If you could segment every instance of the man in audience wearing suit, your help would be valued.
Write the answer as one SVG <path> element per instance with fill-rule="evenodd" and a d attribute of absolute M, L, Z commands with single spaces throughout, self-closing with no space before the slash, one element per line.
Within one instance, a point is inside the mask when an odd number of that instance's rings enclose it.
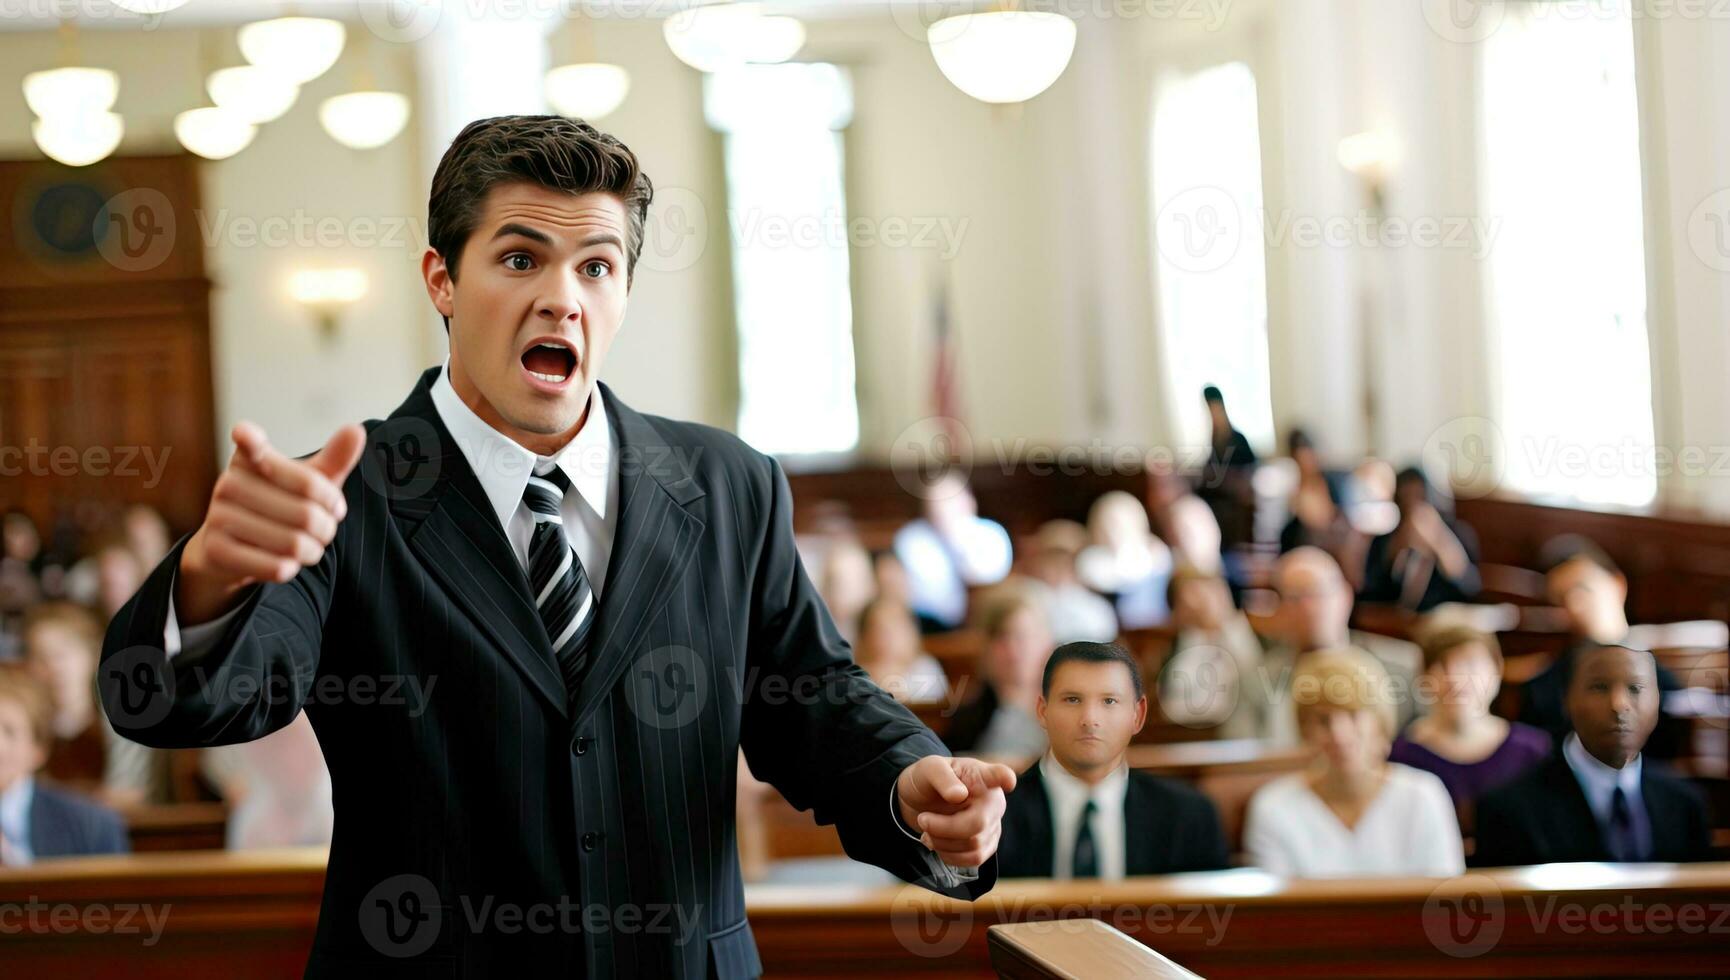
<path fill-rule="evenodd" d="M 451 350 L 386 421 L 345 427 L 311 458 L 289 459 L 244 421 L 201 527 L 176 545 L 110 626 L 101 674 L 105 708 L 121 733 L 150 746 L 181 747 L 242 743 L 284 728 L 305 708 L 329 763 L 337 811 L 310 975 L 743 977 L 762 971 L 745 911 L 734 829 L 735 768 L 741 746 L 754 773 L 836 830 L 849 855 L 958 898 L 989 890 L 1009 767 L 951 758 L 941 742 L 858 667 L 796 556 L 788 483 L 778 463 L 719 429 L 637 413 L 596 377 L 621 325 L 653 187 L 625 145 L 581 122 L 554 116 L 509 116 L 471 122 L 450 145 L 433 176 L 423 281 L 448 330 Z"/>
<path fill-rule="evenodd" d="M 1631 630 L 1625 612 L 1627 580 L 1614 561 L 1594 543 L 1581 535 L 1567 534 L 1550 541 L 1543 549 L 1540 565 L 1546 570 L 1546 591 L 1549 602 L 1565 611 L 1569 635 L 1568 643 L 1552 663 L 1521 687 L 1518 720 L 1551 733 L 1558 747 L 1571 729 L 1565 706 L 1573 666 L 1580 650 L 1603 644 L 1625 643 Z M 1670 759 L 1686 748 L 1686 725 L 1663 712 L 1663 695 L 1681 688 L 1678 679 L 1661 665 L 1656 665 L 1656 681 L 1659 694 L 1659 723 L 1646 753 Z"/>
<path fill-rule="evenodd" d="M 1565 706 L 1574 728 L 1558 754 L 1518 779 L 1484 796 L 1478 805 L 1475 865 L 1494 866 L 1576 861 L 1696 861 L 1709 859 L 1710 823 L 1703 797 L 1691 785 L 1643 757 L 1642 749 L 1657 723 L 1659 694 L 1653 655 L 1618 645 L 1596 645 L 1577 652 Z"/>
<path fill-rule="evenodd" d="M 1142 728 L 1148 708 L 1138 663 L 1118 645 L 1081 641 L 1059 646 L 1046 663 L 1038 715 L 1049 736 L 1050 748 L 1040 761 L 1023 773 L 1008 800 L 999 855 L 999 873 L 1006 877 L 1105 878 L 1225 869 L 1229 858 L 1217 811 L 1206 797 L 1187 786 L 1130 769 L 1124 757 L 1132 736 Z"/>
<path fill-rule="evenodd" d="M 119 815 L 109 808 L 39 782 L 36 777 L 46 763 L 52 742 L 53 705 L 50 691 L 21 665 L 0 664 L 0 866 L 24 866 L 46 858 L 81 855 L 123 853 L 130 849 L 125 827 Z"/>

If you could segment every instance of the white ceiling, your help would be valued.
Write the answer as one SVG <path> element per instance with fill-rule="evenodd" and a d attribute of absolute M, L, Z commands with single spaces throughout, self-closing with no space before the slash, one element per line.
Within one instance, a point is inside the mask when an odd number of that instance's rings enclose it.
<path fill-rule="evenodd" d="M 66 13 L 73 13 L 80 29 L 169 29 L 240 23 L 293 13 L 355 20 L 362 6 L 384 10 L 392 6 L 409 7 L 438 0 L 193 0 L 157 19 L 127 12 L 105 0 L 11 0 L 0 4 L 0 32 L 54 29 Z M 444 0 L 458 8 L 541 11 L 557 10 L 569 15 L 626 15 L 636 17 L 663 17 L 695 5 L 700 0 Z M 824 17 L 863 13 L 895 6 L 922 6 L 925 13 L 950 12 L 985 5 L 985 0 L 766 0 L 765 5 L 775 12 L 807 17 Z"/>

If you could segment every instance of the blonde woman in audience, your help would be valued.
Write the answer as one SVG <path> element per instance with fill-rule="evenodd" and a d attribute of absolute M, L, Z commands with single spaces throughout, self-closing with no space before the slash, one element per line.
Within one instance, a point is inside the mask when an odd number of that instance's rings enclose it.
<path fill-rule="evenodd" d="M 1114 597 L 1118 621 L 1126 629 L 1141 628 L 1163 624 L 1168 616 L 1164 590 L 1173 565 L 1172 550 L 1152 532 L 1146 508 L 1131 493 L 1113 490 L 1099 497 L 1089 510 L 1087 528 L 1093 544 L 1081 551 L 1076 560 L 1078 577 L 1088 588 Z"/>
<path fill-rule="evenodd" d="M 1295 877 L 1457 875 L 1465 870 L 1461 834 L 1447 790 L 1434 774 L 1388 761 L 1395 717 L 1387 673 L 1375 659 L 1362 651 L 1346 648 L 1306 654 L 1297 663 L 1291 687 L 1298 728 L 1305 744 L 1316 751 L 1310 771 L 1287 776 L 1264 785 L 1251 799 L 1245 822 L 1245 846 L 1252 863 L 1275 874 Z"/>
<path fill-rule="evenodd" d="M 166 758 L 163 754 L 117 735 L 97 703 L 96 676 L 102 640 L 100 624 L 92 612 L 73 603 L 57 601 L 37 605 L 26 613 L 22 633 L 24 663 L 50 692 L 53 712 L 48 756 L 43 776 L 68 788 L 91 795 L 118 807 L 162 800 L 167 784 Z"/>
<path fill-rule="evenodd" d="M 1028 561 L 1029 578 L 1024 586 L 1043 602 L 1055 642 L 1060 644 L 1075 641 L 1110 642 L 1117 637 L 1119 629 L 1117 614 L 1110 602 L 1082 584 L 1077 573 L 1077 557 L 1088 546 L 1088 532 L 1081 524 L 1066 520 L 1051 520 L 1041 526 L 1036 534 Z"/>
<path fill-rule="evenodd" d="M 1041 604 L 1023 591 L 1009 589 L 984 598 L 978 619 L 986 644 L 981 666 L 983 678 L 977 694 L 958 709 L 944 740 L 952 750 L 997 758 L 1032 759 L 1047 749 L 1046 733 L 1037 720 L 1036 708 L 1041 689 L 1044 665 L 1054 646 Z"/>
<path fill-rule="evenodd" d="M 1496 717 L 1489 709 L 1501 685 L 1502 655 L 1494 637 L 1466 627 L 1444 626 L 1423 637 L 1424 672 L 1419 681 L 1419 691 L 1428 706 L 1428 713 L 1412 722 L 1393 745 L 1390 760 L 1434 773 L 1447 789 L 1463 819 L 1469 819 L 1472 805 L 1482 794 L 1517 777 L 1550 755 L 1551 738 L 1541 729 Z"/>
<path fill-rule="evenodd" d="M 1243 613 L 1233 606 L 1228 585 L 1222 577 L 1183 565 L 1174 573 L 1168 591 L 1175 634 L 1171 652 L 1162 665 L 1157 682 L 1160 710 L 1169 720 L 1197 728 L 1215 728 L 1218 738 L 1233 739 L 1259 738 L 1263 733 L 1257 704 L 1264 702 L 1263 647 Z"/>
<path fill-rule="evenodd" d="M 861 613 L 877 592 L 871 555 L 856 538 L 848 536 L 835 538 L 823 554 L 817 577 L 817 587 L 843 637 L 853 644 L 857 641 L 856 625 Z"/>
<path fill-rule="evenodd" d="M 891 599 L 873 599 L 858 613 L 854 651 L 855 661 L 870 674 L 874 682 L 902 702 L 926 703 L 945 700 L 948 692 L 947 678 L 941 664 L 920 646 L 920 634 L 914 617 L 905 606 Z"/>

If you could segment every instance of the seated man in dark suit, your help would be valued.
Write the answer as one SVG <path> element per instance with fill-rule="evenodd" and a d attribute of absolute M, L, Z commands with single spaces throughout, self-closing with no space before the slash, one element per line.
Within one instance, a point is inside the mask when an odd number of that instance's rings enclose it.
<path fill-rule="evenodd" d="M 1565 707 L 1575 726 L 1559 753 L 1518 779 L 1484 796 L 1478 805 L 1476 865 L 1494 866 L 1576 861 L 1696 861 L 1709 859 L 1710 824 L 1702 795 L 1689 784 L 1642 757 L 1642 749 L 1657 723 L 1659 695 L 1654 657 L 1648 652 L 1615 645 L 1596 645 L 1576 653 Z"/>
<path fill-rule="evenodd" d="M 46 688 L 20 666 L 0 665 L 0 866 L 22 866 L 50 857 L 127 852 L 129 848 L 124 825 L 115 811 L 35 781 L 35 775 L 46 763 L 52 739 L 52 700 Z"/>
<path fill-rule="evenodd" d="M 1555 661 L 1521 687 L 1518 721 L 1550 732 L 1558 748 L 1571 729 L 1564 704 L 1570 685 L 1569 680 L 1578 651 L 1591 646 L 1624 643 L 1630 631 L 1624 607 L 1627 596 L 1627 580 L 1614 561 L 1594 543 L 1581 535 L 1560 535 L 1545 546 L 1539 563 L 1545 572 L 1548 602 L 1565 610 L 1570 639 Z M 1659 695 L 1660 725 L 1645 751 L 1654 757 L 1673 758 L 1686 746 L 1686 726 L 1662 713 L 1662 696 L 1681 687 L 1674 674 L 1658 665 L 1656 679 Z"/>
<path fill-rule="evenodd" d="M 1004 877 L 1103 878 L 1221 869 L 1228 865 L 1228 852 L 1215 807 L 1204 795 L 1184 785 L 1127 768 L 1124 755 L 1132 736 L 1142 728 L 1148 710 L 1139 665 L 1118 645 L 1075 641 L 1057 648 L 1046 663 L 1037 715 L 1049 738 L 1050 750 L 1021 776 L 1008 798 L 999 850 L 999 874 Z"/>

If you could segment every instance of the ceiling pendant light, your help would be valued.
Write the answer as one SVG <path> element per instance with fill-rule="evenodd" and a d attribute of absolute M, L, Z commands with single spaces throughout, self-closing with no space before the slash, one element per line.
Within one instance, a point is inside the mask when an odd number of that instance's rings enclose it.
<path fill-rule="evenodd" d="M 948 80 L 967 95 L 990 104 L 1017 103 L 1033 98 L 1049 88 L 1065 70 L 1073 54 L 1077 33 L 1075 22 L 1057 13 L 1009 10 L 953 16 L 938 21 L 928 27 L 928 40 L 937 65 Z"/>
<path fill-rule="evenodd" d="M 63 67 L 26 74 L 22 84 L 23 92 L 30 110 L 39 117 L 108 112 L 116 101 L 119 83 L 117 74 L 112 70 L 89 67 Z"/>
<path fill-rule="evenodd" d="M 238 114 L 220 107 L 201 107 L 181 112 L 175 117 L 174 130 L 178 139 L 187 150 L 207 159 L 220 160 L 233 156 L 251 143 L 258 128 Z"/>
<path fill-rule="evenodd" d="M 68 166 L 84 166 L 100 161 L 115 152 L 123 133 L 123 121 L 119 114 L 105 111 L 55 114 L 34 120 L 32 124 L 32 136 L 38 147 L 50 158 Z"/>
<path fill-rule="evenodd" d="M 547 73 L 544 85 L 547 100 L 556 112 L 567 117 L 588 120 L 601 119 L 617 109 L 629 93 L 630 79 L 626 70 L 618 65 L 599 63 L 578 63 L 555 67 Z"/>
<path fill-rule="evenodd" d="M 346 34 L 343 23 L 331 19 L 290 16 L 246 24 L 239 29 L 237 39 L 240 48 L 249 63 L 276 73 L 299 85 L 320 76 L 333 65 L 342 52 Z"/>
<path fill-rule="evenodd" d="M 353 149 L 372 149 L 388 143 L 402 131 L 409 116 L 409 99 L 400 93 L 384 91 L 356 91 L 327 99 L 320 105 L 319 116 L 322 126 L 333 139 Z"/>
<path fill-rule="evenodd" d="M 294 104 L 299 92 L 299 86 L 291 80 L 272 71 L 252 64 L 218 69 L 208 77 L 206 87 L 213 103 L 250 123 L 258 124 L 278 119 Z"/>
<path fill-rule="evenodd" d="M 663 35 L 670 49 L 681 61 L 698 70 L 711 73 L 746 63 L 777 63 L 789 60 L 803 47 L 807 36 L 804 26 L 796 17 L 766 15 L 760 2 L 714 2 L 701 5 L 675 14 L 663 22 Z"/>

